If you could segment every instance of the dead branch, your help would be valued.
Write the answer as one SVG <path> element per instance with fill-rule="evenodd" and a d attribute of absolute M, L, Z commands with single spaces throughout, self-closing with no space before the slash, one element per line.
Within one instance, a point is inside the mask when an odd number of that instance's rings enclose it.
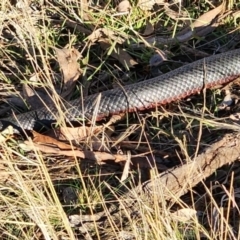
<path fill-rule="evenodd" d="M 152 195 L 157 194 L 164 194 L 166 200 L 172 199 L 172 196 L 179 197 L 186 193 L 190 188 L 192 188 L 215 172 L 219 168 L 226 164 L 230 164 L 239 158 L 240 154 L 240 134 L 227 134 L 220 140 L 213 144 L 204 152 L 194 159 L 186 164 L 171 170 L 167 171 L 160 175 L 155 179 L 147 182 L 143 185 L 143 189 L 145 193 Z M 161 188 L 161 192 L 155 190 Z"/>

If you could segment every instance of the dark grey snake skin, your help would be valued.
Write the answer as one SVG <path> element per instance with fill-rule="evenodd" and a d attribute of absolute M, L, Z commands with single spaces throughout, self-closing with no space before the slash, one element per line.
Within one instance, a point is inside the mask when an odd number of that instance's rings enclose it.
<path fill-rule="evenodd" d="M 65 119 L 72 121 L 78 118 L 92 118 L 96 117 L 97 120 L 110 115 L 122 112 L 130 112 L 138 110 L 142 110 L 155 107 L 156 105 L 160 105 L 172 102 L 190 95 L 202 89 L 204 86 L 208 88 L 219 84 L 226 83 L 240 76 L 240 49 L 238 49 L 205 58 L 179 68 L 168 73 L 148 80 L 123 87 L 120 87 L 89 96 L 84 99 L 76 99 L 65 104 L 62 108 L 65 114 Z M 4 129 L 11 124 L 17 132 L 22 129 L 27 130 L 39 129 L 43 125 L 54 122 L 59 118 L 58 111 L 53 105 L 48 108 L 44 108 L 20 114 L 15 117 L 0 119 L 0 129 Z"/>

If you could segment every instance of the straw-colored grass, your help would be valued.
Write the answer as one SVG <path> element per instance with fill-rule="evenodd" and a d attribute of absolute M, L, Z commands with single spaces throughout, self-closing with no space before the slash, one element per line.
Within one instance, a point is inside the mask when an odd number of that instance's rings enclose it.
<path fill-rule="evenodd" d="M 126 202 L 121 197 L 126 192 L 135 188 L 144 179 L 155 178 L 156 168 L 150 170 L 134 168 L 130 170 L 125 181 L 120 181 L 124 165 L 106 161 L 106 165 L 99 165 L 90 160 L 43 153 L 35 149 L 28 152 L 24 147 L 24 137 L 9 135 L 1 140 L 0 159 L 0 239 L 146 239 L 239 239 L 238 184 L 238 163 L 217 171 L 214 176 L 191 190 L 181 198 L 172 195 L 172 202 L 154 196 L 150 199 L 143 199 L 136 194 L 135 207 L 139 208 L 140 216 L 130 216 Z M 79 62 L 81 66 L 83 87 L 78 85 L 72 95 L 77 98 L 86 86 L 92 85 L 89 92 L 94 93 L 113 87 L 116 82 L 127 79 L 127 83 L 150 77 L 149 58 L 159 49 L 155 47 L 134 49 L 130 45 L 142 40 L 140 33 L 148 23 L 161 25 L 160 32 L 173 37 L 186 24 L 180 19 L 173 19 L 166 14 L 161 6 L 154 11 L 145 11 L 139 8 L 136 1 L 131 2 L 132 7 L 131 14 L 120 16 L 114 16 L 114 9 L 119 3 L 115 1 L 97 2 L 85 10 L 84 1 L 75 0 L 47 1 L 42 5 L 35 1 L 40 6 L 30 6 L 28 0 L 16 1 L 3 0 L 0 4 L 0 74 L 1 100 L 14 95 L 20 101 L 19 93 L 24 84 L 37 85 L 45 88 L 51 100 L 58 110 L 57 118 L 59 123 L 64 124 L 64 112 L 55 85 L 61 85 L 61 72 L 57 64 L 54 48 L 62 48 L 66 46 L 75 47 L 84 56 Z M 96 139 L 112 152 L 122 151 L 121 142 L 128 142 L 141 150 L 128 151 L 129 156 L 149 152 L 148 157 L 152 156 L 168 167 L 179 165 L 193 159 L 205 148 L 221 136 L 238 128 L 228 123 L 226 113 L 219 117 L 214 114 L 216 107 L 222 100 L 222 96 L 215 89 L 202 95 L 195 96 L 190 103 L 185 101 L 143 113 L 127 114 L 126 118 L 116 125 L 114 138 L 109 138 L 107 126 L 102 133 L 94 134 L 87 139 L 78 142 L 80 146 L 93 150 Z M 183 44 L 191 50 L 196 46 L 199 51 L 205 51 L 210 54 L 222 47 L 231 48 L 239 43 L 236 39 L 239 20 L 238 15 L 240 4 L 231 0 L 228 4 L 235 14 L 235 18 L 227 17 L 222 26 L 205 38 L 196 39 Z M 134 68 L 124 67 L 112 55 L 119 39 L 109 41 L 111 47 L 105 50 L 97 42 L 91 45 L 88 37 L 90 33 L 99 28 L 109 29 L 119 36 L 130 36 L 121 47 L 141 65 Z M 76 214 L 93 215 L 102 211 L 106 213 L 105 224 L 84 225 L 74 226 L 70 224 L 69 216 Z M 188 21 L 192 22 L 205 12 L 209 11 L 214 6 L 212 1 L 196 1 L 192 4 L 187 4 Z M 161 48 L 171 57 L 190 53 L 178 43 L 174 48 L 163 44 Z M 122 215 L 117 219 L 108 210 L 113 203 L 122 207 Z M 20 111 L 13 102 L 10 106 L 3 102 L 1 107 L 9 109 L 1 117 L 7 116 L 14 109 L 16 113 Z M 184 209 L 190 215 L 189 219 L 182 219 L 176 215 L 176 209 Z M 176 60 L 169 66 L 164 65 L 161 69 L 165 72 L 180 65 Z M 38 82 L 30 82 L 31 76 L 37 76 Z M 119 148 L 113 144 L 119 138 Z M 98 124 L 93 120 L 91 128 Z M 195 210 L 198 216 L 190 214 Z M 106 80 L 99 83 L 98 79 Z M 105 74 L 107 78 L 100 78 Z M 203 106 L 206 110 L 201 112 Z"/>

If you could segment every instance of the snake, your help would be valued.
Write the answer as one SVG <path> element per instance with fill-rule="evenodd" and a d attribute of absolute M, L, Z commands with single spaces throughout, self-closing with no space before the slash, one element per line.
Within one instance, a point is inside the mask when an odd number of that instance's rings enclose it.
<path fill-rule="evenodd" d="M 210 56 L 182 66 L 159 76 L 143 81 L 124 86 L 121 86 L 95 94 L 62 103 L 59 112 L 59 106 L 52 105 L 12 116 L 0 119 L 0 130 L 3 130 L 9 126 L 13 126 L 14 132 L 29 130 L 38 130 L 44 126 L 49 125 L 57 121 L 60 117 L 60 112 L 64 114 L 64 120 L 71 122 L 81 119 L 100 120 L 109 116 L 127 112 L 132 112 L 155 108 L 159 106 L 180 100 L 200 91 L 205 88 L 210 88 L 218 85 L 222 85 L 234 80 L 240 76 L 240 49 L 236 49 L 230 51 Z"/>

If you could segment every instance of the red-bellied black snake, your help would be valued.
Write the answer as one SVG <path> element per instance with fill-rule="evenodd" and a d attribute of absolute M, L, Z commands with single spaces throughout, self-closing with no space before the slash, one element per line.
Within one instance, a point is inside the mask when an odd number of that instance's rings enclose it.
<path fill-rule="evenodd" d="M 64 111 L 66 119 L 70 121 L 74 121 L 78 118 L 91 118 L 96 117 L 97 119 L 122 112 L 131 112 L 139 110 L 144 110 L 181 99 L 199 91 L 205 87 L 208 88 L 229 82 L 240 76 L 240 49 L 230 51 L 211 56 L 183 66 L 167 73 L 145 81 L 109 90 L 96 94 L 70 101 L 65 104 Z M 12 125 L 16 131 L 21 129 L 30 130 L 38 128 L 41 124 L 56 121 L 58 114 L 58 110 L 54 105 L 49 107 L 43 108 L 37 110 L 31 111 L 12 117 L 0 119 L 0 130 L 8 126 Z"/>

